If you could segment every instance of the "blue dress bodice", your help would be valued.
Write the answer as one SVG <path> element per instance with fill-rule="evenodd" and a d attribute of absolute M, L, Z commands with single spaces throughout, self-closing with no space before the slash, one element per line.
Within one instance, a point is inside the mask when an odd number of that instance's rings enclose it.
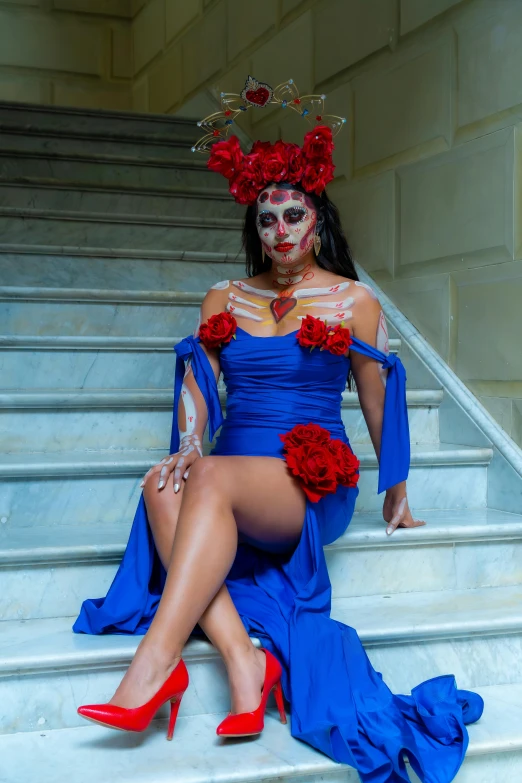
<path fill-rule="evenodd" d="M 327 350 L 305 348 L 298 343 L 296 330 L 285 335 L 268 337 L 254 336 L 238 326 L 235 338 L 221 348 L 220 361 L 227 393 L 226 418 L 222 416 L 214 374 L 206 355 L 201 348 L 199 337 L 187 337 L 176 346 L 177 360 L 174 402 L 174 411 L 178 407 L 186 360 L 190 357 L 195 377 L 206 399 L 210 399 L 209 412 L 209 438 L 213 438 L 220 426 L 221 430 L 211 454 L 227 455 L 282 456 L 282 443 L 279 436 L 297 424 L 316 423 L 328 430 L 332 437 L 349 442 L 341 416 L 341 403 L 350 367 L 350 356 L 332 354 Z M 406 395 L 406 374 L 400 359 L 392 354 L 385 354 L 368 344 L 353 337 L 350 352 L 355 351 L 380 362 L 388 371 L 386 386 L 379 464 L 378 493 L 406 479 L 409 471 L 410 445 Z M 179 446 L 177 419 L 172 420 L 171 453 L 176 452 Z"/>
<path fill-rule="evenodd" d="M 349 369 L 349 359 L 344 356 L 337 356 L 325 351 L 304 349 L 299 346 L 295 332 L 276 337 L 256 337 L 239 328 L 235 338 L 221 350 L 221 367 L 227 392 L 226 417 L 212 453 L 219 454 L 239 453 L 261 456 L 282 456 L 282 444 L 278 434 L 288 431 L 296 424 L 314 422 L 329 430 L 333 437 L 347 440 L 341 416 L 341 401 Z"/>

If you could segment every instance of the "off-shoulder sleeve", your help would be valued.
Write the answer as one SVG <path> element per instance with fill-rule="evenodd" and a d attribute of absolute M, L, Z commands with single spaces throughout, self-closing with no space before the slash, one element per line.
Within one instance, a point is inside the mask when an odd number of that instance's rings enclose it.
<path fill-rule="evenodd" d="M 410 460 L 410 440 L 407 405 L 406 400 L 406 374 L 405 369 L 399 357 L 393 354 L 386 355 L 376 348 L 352 336 L 350 349 L 381 362 L 383 368 L 388 370 L 385 395 L 379 463 L 378 493 L 379 493 L 408 478 Z"/>
<path fill-rule="evenodd" d="M 209 440 L 212 440 L 217 430 L 223 422 L 218 390 L 214 373 L 207 356 L 201 347 L 199 337 L 188 336 L 179 342 L 174 348 L 176 355 L 174 390 L 174 399 L 170 449 L 170 453 L 176 453 L 179 447 L 178 409 L 186 362 L 190 357 L 192 370 L 197 384 L 205 400 L 207 406 L 208 416 Z"/>

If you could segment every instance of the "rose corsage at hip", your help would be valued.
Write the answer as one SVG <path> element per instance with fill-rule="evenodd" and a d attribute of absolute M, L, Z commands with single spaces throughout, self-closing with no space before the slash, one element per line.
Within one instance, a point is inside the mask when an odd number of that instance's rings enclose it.
<path fill-rule="evenodd" d="M 199 332 L 199 338 L 206 348 L 213 349 L 220 347 L 224 344 L 229 343 L 232 339 L 236 339 L 235 333 L 237 328 L 237 323 L 235 317 L 226 312 L 221 312 L 209 317 L 206 322 L 200 325 Z"/>
<path fill-rule="evenodd" d="M 320 347 L 320 350 L 326 350 L 335 355 L 344 355 L 352 342 L 350 330 L 344 326 L 344 321 L 331 327 L 324 321 L 311 315 L 306 315 L 296 336 L 299 343 L 302 347 L 310 347 L 310 352 L 316 347 Z"/>
<path fill-rule="evenodd" d="M 297 479 L 307 498 L 313 502 L 317 502 L 325 495 L 336 492 L 338 486 L 356 487 L 359 477 L 359 461 L 349 446 L 341 440 L 331 438 L 329 431 L 313 422 L 306 425 L 299 424 L 293 427 L 289 432 L 278 435 L 284 444 L 283 451 L 288 468 Z"/>

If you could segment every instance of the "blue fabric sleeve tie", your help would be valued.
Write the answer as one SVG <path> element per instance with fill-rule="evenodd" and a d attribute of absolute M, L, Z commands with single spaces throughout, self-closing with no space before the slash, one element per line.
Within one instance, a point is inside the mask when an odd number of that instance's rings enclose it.
<path fill-rule="evenodd" d="M 176 453 L 179 449 L 178 407 L 185 370 L 185 362 L 190 358 L 193 372 L 196 382 L 205 400 L 208 413 L 209 440 L 212 441 L 217 430 L 223 423 L 223 419 L 217 384 L 214 373 L 207 356 L 200 346 L 200 341 L 199 337 L 188 336 L 179 342 L 174 348 L 176 355 L 176 361 L 174 391 L 174 399 L 170 449 L 171 454 Z"/>
<path fill-rule="evenodd" d="M 393 354 L 386 355 L 376 348 L 352 336 L 352 341 L 350 349 L 381 362 L 383 368 L 388 370 L 385 395 L 379 462 L 379 470 L 378 493 L 383 491 L 408 478 L 410 459 L 410 440 L 407 405 L 406 400 L 406 372 L 400 358 Z"/>

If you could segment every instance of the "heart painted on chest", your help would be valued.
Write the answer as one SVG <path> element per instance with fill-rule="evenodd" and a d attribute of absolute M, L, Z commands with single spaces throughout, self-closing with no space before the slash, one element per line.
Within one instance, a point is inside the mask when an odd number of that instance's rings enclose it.
<path fill-rule="evenodd" d="M 254 90 L 252 89 L 245 91 L 245 97 L 247 101 L 260 107 L 264 107 L 270 99 L 270 91 L 265 87 L 261 86 Z"/>
<path fill-rule="evenodd" d="M 276 322 L 279 323 L 282 318 L 292 310 L 294 309 L 297 304 L 297 299 L 292 297 L 288 297 L 284 298 L 276 298 L 270 301 L 270 309 Z"/>

